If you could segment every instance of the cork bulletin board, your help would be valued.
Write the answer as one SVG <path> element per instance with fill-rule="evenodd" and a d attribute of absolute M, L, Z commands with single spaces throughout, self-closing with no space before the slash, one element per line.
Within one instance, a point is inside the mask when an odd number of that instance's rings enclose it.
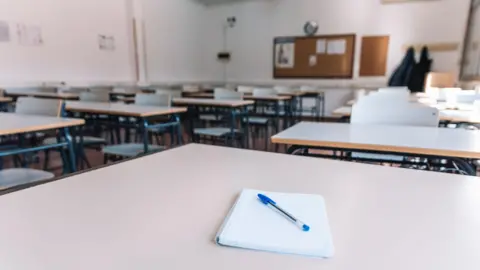
<path fill-rule="evenodd" d="M 341 34 L 339 35 L 325 35 L 306 37 L 278 37 L 274 39 L 273 68 L 273 72 L 274 78 L 351 78 L 353 77 L 356 34 Z"/>

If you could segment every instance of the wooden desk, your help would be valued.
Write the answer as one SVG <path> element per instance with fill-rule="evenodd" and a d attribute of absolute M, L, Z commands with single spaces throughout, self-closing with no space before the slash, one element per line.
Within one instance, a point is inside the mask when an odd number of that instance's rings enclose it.
<path fill-rule="evenodd" d="M 72 112 L 79 112 L 96 114 L 115 115 L 120 116 L 141 117 L 145 117 L 167 115 L 187 112 L 187 109 L 182 107 L 164 107 L 148 106 L 128 105 L 120 103 L 107 103 L 85 102 L 77 102 L 73 101 L 71 102 L 67 102 L 66 106 L 66 110 Z"/>
<path fill-rule="evenodd" d="M 292 98 L 292 96 L 285 95 L 269 96 L 255 96 L 247 94 L 243 96 L 244 100 L 255 100 L 253 101 L 260 100 L 283 101 L 288 100 Z M 210 93 L 195 93 L 188 96 L 191 98 L 214 99 L 214 94 Z"/>
<path fill-rule="evenodd" d="M 202 106 L 221 107 L 225 107 L 234 108 L 243 107 L 254 104 L 254 101 L 248 100 L 220 100 L 210 99 L 190 98 L 174 98 L 173 103 L 177 105 L 187 105 Z"/>
<path fill-rule="evenodd" d="M 479 115 L 473 111 L 457 110 L 452 110 L 444 109 L 446 110 L 439 109 L 439 116 L 441 121 L 456 123 L 463 123 L 480 124 L 480 115 Z M 332 113 L 333 116 L 348 118 L 351 116 L 352 108 L 353 107 L 345 106 L 335 109 Z"/>
<path fill-rule="evenodd" d="M 139 134 L 143 134 L 144 151 L 146 154 L 151 146 L 148 142 L 148 129 L 160 129 L 166 127 L 176 126 L 177 130 L 177 139 L 180 144 L 181 142 L 181 132 L 180 119 L 178 114 L 186 112 L 188 108 L 178 107 L 162 107 L 150 106 L 128 105 L 121 103 L 107 103 L 85 102 L 67 102 L 66 109 L 69 112 L 81 113 L 95 115 L 104 115 L 115 116 L 111 120 L 119 126 L 119 116 L 138 118 L 136 122 L 131 124 L 131 128 L 138 130 Z M 150 123 L 149 118 L 167 115 L 172 115 L 173 119 L 167 123 L 154 124 Z M 117 138 L 121 138 L 120 127 L 116 128 Z M 126 140 L 128 144 L 130 141 L 130 132 L 126 132 Z M 129 124 L 123 124 L 122 126 L 124 127 Z"/>
<path fill-rule="evenodd" d="M 14 97 L 16 98 L 24 96 L 32 97 L 47 98 L 61 99 L 70 100 L 74 100 L 79 99 L 79 94 L 77 93 L 61 93 L 43 92 L 23 91 L 17 91 L 13 92 L 6 92 L 5 94 L 8 96 Z"/>
<path fill-rule="evenodd" d="M 8 103 L 13 101 L 13 99 L 9 97 L 0 97 L 0 103 Z"/>
<path fill-rule="evenodd" d="M 57 129 L 61 131 L 60 133 L 64 140 L 60 143 L 26 148 L 22 148 L 21 144 L 18 149 L 0 151 L 0 157 L 40 151 L 53 148 L 67 147 L 69 153 L 70 160 L 68 165 L 73 173 L 76 168 L 74 144 L 70 136 L 70 127 L 83 125 L 86 122 L 82 119 L 78 119 L 62 118 L 30 115 L 26 115 L 11 113 L 0 113 L 0 136 L 13 135 Z M 67 163 L 63 165 L 67 167 Z"/>
<path fill-rule="evenodd" d="M 350 270 L 354 269 L 383 270 L 402 270 L 409 269 L 448 270 L 452 269 L 477 270 L 480 259 L 474 251 L 480 249 L 479 219 L 480 199 L 480 182 L 474 177 L 453 175 L 298 157 L 193 144 L 85 173 L 0 197 L 0 213 L 4 218 L 0 224 L 0 231 L 7 232 L 0 243 L 0 259 L 3 269 L 28 270 L 74 270 L 95 269 L 140 270 L 161 269 L 258 270 L 271 269 L 294 270 Z M 333 258 L 325 260 L 314 258 L 221 247 L 214 243 L 214 237 L 226 215 L 243 188 L 254 188 L 267 191 L 318 194 L 324 196 L 336 253 Z M 299 172 L 310 177 L 298 177 Z"/>
<path fill-rule="evenodd" d="M 314 148 L 331 149 L 339 151 L 351 151 L 355 150 L 372 151 L 376 153 L 393 153 L 405 155 L 448 158 L 469 159 L 480 159 L 480 131 L 473 131 L 456 129 L 404 126 L 349 124 L 337 123 L 320 123 L 302 122 L 272 137 L 272 143 L 291 145 L 295 146 L 288 152 L 292 153 L 299 149 Z"/>

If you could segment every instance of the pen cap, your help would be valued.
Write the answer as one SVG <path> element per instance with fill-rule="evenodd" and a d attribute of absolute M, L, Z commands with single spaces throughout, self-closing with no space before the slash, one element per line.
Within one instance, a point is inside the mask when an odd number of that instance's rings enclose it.
<path fill-rule="evenodd" d="M 266 196 L 262 194 L 258 194 L 258 197 L 262 203 L 267 204 L 276 204 L 275 202 Z"/>

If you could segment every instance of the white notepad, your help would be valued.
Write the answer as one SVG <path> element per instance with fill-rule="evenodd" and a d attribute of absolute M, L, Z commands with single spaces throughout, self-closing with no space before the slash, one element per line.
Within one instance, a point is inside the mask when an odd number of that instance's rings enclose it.
<path fill-rule="evenodd" d="M 226 218 L 216 237 L 217 245 L 281 253 L 328 258 L 335 254 L 323 197 L 318 195 L 275 193 L 256 190 L 244 189 Z M 258 198 L 259 193 L 270 197 L 279 206 L 306 224 L 310 226 L 310 231 L 304 232 L 283 216 L 266 205 L 262 204 Z"/>

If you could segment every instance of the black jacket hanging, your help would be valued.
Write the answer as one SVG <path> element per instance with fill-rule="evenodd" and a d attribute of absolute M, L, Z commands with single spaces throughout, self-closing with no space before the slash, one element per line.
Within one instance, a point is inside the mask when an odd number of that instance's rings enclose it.
<path fill-rule="evenodd" d="M 423 47 L 422 50 L 420 59 L 419 63 L 415 64 L 412 70 L 410 79 L 408 84 L 408 88 L 409 88 L 411 92 L 423 92 L 425 87 L 425 79 L 427 75 L 431 70 L 432 61 L 429 57 L 429 52 L 427 47 Z"/>
<path fill-rule="evenodd" d="M 415 58 L 415 52 L 413 47 L 409 47 L 407 51 L 405 56 L 402 61 L 402 62 L 393 73 L 389 81 L 388 85 L 393 87 L 404 86 L 408 86 L 408 84 L 410 80 L 410 75 L 413 67 L 416 63 Z"/>

